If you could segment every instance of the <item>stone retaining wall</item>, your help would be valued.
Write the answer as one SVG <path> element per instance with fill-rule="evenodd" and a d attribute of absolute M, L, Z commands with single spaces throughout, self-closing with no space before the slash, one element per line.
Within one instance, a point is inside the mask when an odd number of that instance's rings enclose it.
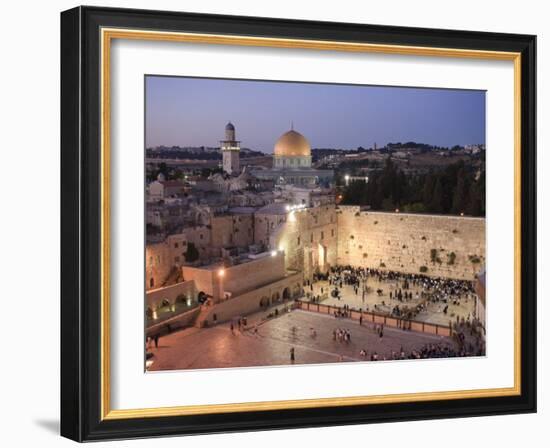
<path fill-rule="evenodd" d="M 449 216 L 361 211 L 359 207 L 351 206 L 340 206 L 337 211 L 338 227 L 338 264 L 369 267 L 409 273 L 423 273 L 427 275 L 461 279 L 474 279 L 476 275 L 485 264 L 485 218 Z"/>

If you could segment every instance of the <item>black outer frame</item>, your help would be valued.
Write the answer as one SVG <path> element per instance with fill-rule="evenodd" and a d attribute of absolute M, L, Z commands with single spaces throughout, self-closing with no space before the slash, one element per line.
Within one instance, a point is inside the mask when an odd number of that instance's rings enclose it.
<path fill-rule="evenodd" d="M 61 13 L 61 436 L 80 441 L 306 427 L 536 412 L 536 96 L 536 36 L 524 35 L 324 22 L 91 7 L 78 7 Z M 100 27 L 116 27 L 136 29 L 307 39 L 517 52 L 521 52 L 521 203 L 521 395 L 517 396 L 317 408 L 115 420 L 100 420 L 100 311 L 101 307 L 100 260 L 100 99 Z"/>

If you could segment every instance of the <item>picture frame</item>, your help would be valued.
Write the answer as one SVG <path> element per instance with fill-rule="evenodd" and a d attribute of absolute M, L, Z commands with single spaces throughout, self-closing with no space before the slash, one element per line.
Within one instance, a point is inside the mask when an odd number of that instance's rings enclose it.
<path fill-rule="evenodd" d="M 81 441 L 307 427 L 536 412 L 536 61 L 536 36 L 526 35 L 337 23 L 91 7 L 78 7 L 61 13 L 61 436 Z M 234 45 L 256 48 L 278 48 L 326 51 L 328 56 L 335 52 L 387 54 L 465 59 L 512 61 L 514 68 L 514 137 L 514 242 L 506 242 L 514 245 L 514 314 L 514 386 L 506 388 L 291 400 L 220 404 L 123 409 L 112 409 L 110 325 L 111 245 L 116 236 L 110 233 L 111 212 L 110 187 L 112 181 L 110 109 L 111 43 L 118 39 L 196 43 L 203 45 Z"/>

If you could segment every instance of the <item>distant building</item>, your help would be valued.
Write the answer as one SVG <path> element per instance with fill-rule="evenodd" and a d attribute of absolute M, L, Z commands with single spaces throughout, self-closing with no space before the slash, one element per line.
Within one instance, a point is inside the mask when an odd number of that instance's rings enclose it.
<path fill-rule="evenodd" d="M 220 145 L 223 160 L 222 163 L 223 170 L 227 173 L 231 175 L 239 174 L 240 170 L 240 142 L 235 140 L 235 127 L 230 121 L 225 128 L 225 140 L 220 141 Z"/>
<path fill-rule="evenodd" d="M 333 181 L 334 174 L 332 170 L 320 170 L 312 168 L 311 149 L 309 142 L 303 135 L 293 129 L 291 129 L 280 137 L 275 144 L 274 148 L 273 163 L 273 169 L 256 170 L 251 173 L 259 179 L 272 179 L 276 185 L 295 185 L 305 187 L 330 186 Z"/>
<path fill-rule="evenodd" d="M 169 180 L 167 181 L 161 172 L 158 176 L 156 181 L 152 182 L 149 186 L 149 199 L 157 200 L 180 196 L 186 191 L 186 185 L 184 182 L 177 180 Z"/>

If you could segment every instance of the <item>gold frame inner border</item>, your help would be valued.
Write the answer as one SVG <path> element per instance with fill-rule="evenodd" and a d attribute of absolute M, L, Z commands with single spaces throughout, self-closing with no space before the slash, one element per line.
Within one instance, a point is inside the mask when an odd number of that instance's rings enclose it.
<path fill-rule="evenodd" d="M 133 29 L 101 28 L 101 230 L 101 375 L 101 420 L 192 415 L 237 412 L 293 409 L 374 404 L 511 396 L 521 395 L 521 264 L 521 59 L 521 53 L 461 49 L 312 40 L 272 38 L 175 32 L 162 32 Z M 514 387 L 503 388 L 397 394 L 256 402 L 127 409 L 111 409 L 110 366 L 110 155 L 111 148 L 110 139 L 110 56 L 111 42 L 116 39 L 177 42 L 222 45 L 229 45 L 369 53 L 513 61 L 514 65 L 514 303 Z"/>

